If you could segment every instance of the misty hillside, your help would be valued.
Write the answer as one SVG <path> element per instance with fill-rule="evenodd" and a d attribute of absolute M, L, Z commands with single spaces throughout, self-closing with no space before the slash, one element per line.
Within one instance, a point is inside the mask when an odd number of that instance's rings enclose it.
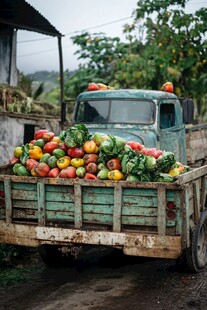
<path fill-rule="evenodd" d="M 55 88 L 59 87 L 59 72 L 53 71 L 37 71 L 37 72 L 30 74 L 26 75 L 27 78 L 33 81 L 33 85 L 35 89 L 39 84 L 43 82 L 44 84 L 44 93 L 46 93 L 50 91 Z M 64 73 L 64 80 L 66 81 L 72 76 L 73 76 L 76 71 L 71 71 L 70 73 L 67 69 Z"/>

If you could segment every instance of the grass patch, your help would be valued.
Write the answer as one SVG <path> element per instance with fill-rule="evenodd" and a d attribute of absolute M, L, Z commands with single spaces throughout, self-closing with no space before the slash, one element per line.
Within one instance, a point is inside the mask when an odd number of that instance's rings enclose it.
<path fill-rule="evenodd" d="M 34 271 L 35 268 L 27 268 L 20 266 L 16 267 L 12 267 L 14 268 L 9 267 L 5 267 L 0 269 L 0 285 L 6 286 L 28 281 L 31 277 L 31 272 Z"/>

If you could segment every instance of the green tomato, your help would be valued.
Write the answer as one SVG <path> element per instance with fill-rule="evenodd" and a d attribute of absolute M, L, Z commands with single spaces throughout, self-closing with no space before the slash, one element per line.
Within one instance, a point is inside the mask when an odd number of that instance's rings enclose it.
<path fill-rule="evenodd" d="M 86 169 L 83 167 L 78 167 L 76 170 L 76 175 L 81 178 L 85 176 L 86 172 Z"/>

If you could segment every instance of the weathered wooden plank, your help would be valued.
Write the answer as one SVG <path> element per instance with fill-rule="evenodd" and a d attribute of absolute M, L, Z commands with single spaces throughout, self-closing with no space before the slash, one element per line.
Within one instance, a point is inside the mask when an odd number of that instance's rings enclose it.
<path fill-rule="evenodd" d="M 83 203 L 83 213 L 87 213 L 91 214 L 89 213 L 105 214 L 111 214 L 112 216 L 113 212 L 113 205 L 101 205 L 97 204 L 97 201 L 96 204 L 87 204 Z"/>
<path fill-rule="evenodd" d="M 207 175 L 207 165 L 206 165 L 199 168 L 194 169 L 186 173 L 182 174 L 177 177 L 176 184 L 183 185 L 185 185 L 184 184 L 201 177 L 205 175 Z"/>
<path fill-rule="evenodd" d="M 12 199 L 19 200 L 35 201 L 36 200 L 37 202 L 37 191 L 20 190 L 12 190 Z"/>
<path fill-rule="evenodd" d="M 182 211 L 182 241 L 181 239 L 182 244 L 182 248 L 185 249 L 185 248 L 190 246 L 190 225 L 189 220 L 190 222 L 189 215 L 189 203 L 188 186 L 187 188 L 186 186 L 181 195 L 181 199 L 182 203 L 181 205 Z"/>
<path fill-rule="evenodd" d="M 37 210 L 29 209 L 23 209 L 25 210 L 19 209 L 13 209 L 13 217 L 12 215 L 13 220 L 17 219 L 28 220 L 26 221 L 33 219 L 33 220 L 37 220 L 38 218 L 38 212 Z"/>
<path fill-rule="evenodd" d="M 113 205 L 114 201 L 114 195 L 100 194 L 93 193 L 86 191 L 85 190 L 82 194 L 82 202 L 85 204 L 97 204 L 97 196 L 99 200 L 98 203 L 98 204 L 102 205 L 101 204 L 107 205 L 105 204 L 112 205 Z"/>
<path fill-rule="evenodd" d="M 0 183 L 0 190 L 3 191 L 4 191 L 4 182 L 2 180 Z"/>
<path fill-rule="evenodd" d="M 118 185 L 114 188 L 114 202 L 113 219 L 113 231 L 116 232 L 120 232 L 121 230 L 121 221 L 122 203 L 122 196 L 123 198 L 122 188 L 120 184 L 116 184 Z"/>
<path fill-rule="evenodd" d="M 46 191 L 45 196 L 46 201 L 61 202 L 65 202 L 74 203 L 74 195 L 70 193 L 52 192 L 47 192 Z"/>
<path fill-rule="evenodd" d="M 45 226 L 46 221 L 45 204 L 45 186 L 43 182 L 38 182 L 37 184 L 37 188 L 38 206 L 38 225 L 41 226 Z"/>
<path fill-rule="evenodd" d="M 47 185 L 46 183 L 45 187 L 45 191 L 48 192 L 54 192 L 59 193 L 72 194 L 73 196 L 74 192 L 74 186 L 72 185 L 64 185 L 66 186 L 62 185 L 61 186 L 59 185 Z"/>
<path fill-rule="evenodd" d="M 158 201 L 157 219 L 158 236 L 159 235 L 165 235 L 166 233 L 166 205 L 167 207 L 166 198 L 166 191 L 164 186 L 160 186 L 157 191 Z"/>
<path fill-rule="evenodd" d="M 198 183 L 198 179 L 197 181 L 194 181 L 193 184 L 194 200 L 193 198 L 194 203 L 193 201 L 194 209 L 194 219 L 196 224 L 199 221 L 200 217 L 200 188 Z"/>
<path fill-rule="evenodd" d="M 83 218 L 82 211 L 82 192 L 80 184 L 75 184 L 74 186 L 74 190 L 75 206 L 75 228 L 79 228 L 82 227 L 82 216 Z"/>
<path fill-rule="evenodd" d="M 153 197 L 147 196 L 146 197 L 142 196 L 123 196 L 123 203 L 125 206 L 129 205 L 136 205 L 138 207 L 144 206 L 149 207 L 154 207 L 158 205 L 158 201 L 157 197 Z"/>
<path fill-rule="evenodd" d="M 50 201 L 46 201 L 46 211 L 59 211 L 70 212 L 74 212 L 75 206 L 74 208 L 74 203 L 63 202 L 59 202 L 55 201 L 55 202 Z"/>
<path fill-rule="evenodd" d="M 7 178 L 5 178 L 4 184 L 5 200 L 6 216 L 6 223 L 11 223 L 12 221 L 12 207 L 11 190 L 11 180 Z"/>
<path fill-rule="evenodd" d="M 157 216 L 157 211 L 158 211 L 157 207 L 142 207 L 130 206 L 126 206 L 125 208 L 124 204 L 122 210 L 122 215 L 129 216 L 149 216 L 147 217 L 153 216 Z"/>
<path fill-rule="evenodd" d="M 128 196 L 133 197 L 133 196 L 138 197 L 136 196 L 143 197 L 141 196 L 146 197 L 155 197 L 156 199 L 157 195 L 157 190 L 153 188 L 146 188 L 142 187 L 144 188 L 123 188 L 123 198 L 124 198 Z"/>
<path fill-rule="evenodd" d="M 37 186 L 36 184 L 24 183 L 26 182 L 22 183 L 18 183 L 12 182 L 12 190 L 18 190 L 31 191 L 35 191 L 37 190 Z"/>
<path fill-rule="evenodd" d="M 83 196 L 85 193 L 89 195 L 95 195 L 93 194 L 99 195 L 97 194 L 105 195 L 109 195 L 113 196 L 114 192 L 114 188 L 113 187 L 115 186 L 111 187 L 87 187 L 83 186 L 82 190 L 83 192 Z"/>
<path fill-rule="evenodd" d="M 201 195 L 200 200 L 201 198 L 200 202 L 201 200 L 200 204 L 201 202 L 201 211 L 203 211 L 204 210 L 207 197 L 207 178 L 206 176 L 202 176 L 201 181 Z"/>
<path fill-rule="evenodd" d="M 37 201 L 33 201 L 21 200 L 17 200 L 13 199 L 12 201 L 13 207 L 13 209 L 17 208 L 22 209 L 33 209 L 37 210 L 38 209 L 38 205 Z"/>

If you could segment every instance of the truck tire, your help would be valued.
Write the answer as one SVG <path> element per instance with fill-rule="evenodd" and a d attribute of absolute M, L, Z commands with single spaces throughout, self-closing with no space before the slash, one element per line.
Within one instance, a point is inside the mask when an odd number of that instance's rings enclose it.
<path fill-rule="evenodd" d="M 41 245 L 38 250 L 39 250 L 39 254 L 42 260 L 48 268 L 60 268 L 67 267 L 73 260 L 74 256 L 68 253 L 67 254 L 63 254 L 60 249 L 60 246 L 55 245 L 51 245 L 45 244 L 47 245 Z"/>
<path fill-rule="evenodd" d="M 185 255 L 187 264 L 191 272 L 200 272 L 206 267 L 207 263 L 207 210 L 205 210 L 202 214 L 199 221 L 196 225 L 195 229 L 191 234 L 191 244 L 189 248 L 186 251 Z"/>

